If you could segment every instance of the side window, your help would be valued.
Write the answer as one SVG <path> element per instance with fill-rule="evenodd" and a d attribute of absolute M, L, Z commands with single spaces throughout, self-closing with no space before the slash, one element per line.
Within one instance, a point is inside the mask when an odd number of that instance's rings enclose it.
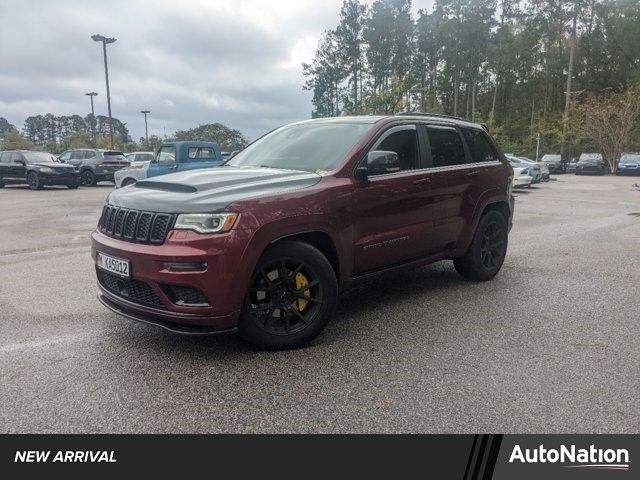
<path fill-rule="evenodd" d="M 97 157 L 96 156 L 96 152 L 92 150 L 87 150 L 89 151 L 85 151 L 84 154 L 83 158 L 85 159 L 89 159 Z"/>
<path fill-rule="evenodd" d="M 62 161 L 67 161 L 70 159 L 71 153 L 70 151 L 67 151 L 60 155 L 59 159 Z"/>
<path fill-rule="evenodd" d="M 215 158 L 215 155 L 213 149 L 209 147 L 190 147 L 188 150 L 188 158 L 196 160 L 201 159 L 211 159 Z"/>
<path fill-rule="evenodd" d="M 434 126 L 428 126 L 427 129 L 431 155 L 434 167 L 440 167 L 464 164 L 466 163 L 466 159 L 464 147 L 460 136 L 455 128 Z"/>
<path fill-rule="evenodd" d="M 26 163 L 26 161 L 23 155 L 19 153 L 15 152 L 13 152 L 12 155 L 11 160 L 13 163 L 24 162 Z"/>
<path fill-rule="evenodd" d="M 72 151 L 71 154 L 70 159 L 73 160 L 79 160 L 83 159 L 84 155 L 84 151 Z"/>
<path fill-rule="evenodd" d="M 397 153 L 400 161 L 400 170 L 405 171 L 420 168 L 417 128 L 413 126 L 408 126 L 394 127 L 384 134 L 371 150 L 390 151 Z"/>
<path fill-rule="evenodd" d="M 498 161 L 499 159 L 498 154 L 489 141 L 484 133 L 478 130 L 466 129 L 462 129 L 463 135 L 468 145 L 473 162 L 481 162 Z"/>
<path fill-rule="evenodd" d="M 175 147 L 171 146 L 164 146 L 159 149 L 158 154 L 158 163 L 176 163 L 175 152 Z"/>
<path fill-rule="evenodd" d="M 0 153 L 0 163 L 9 163 L 11 154 L 7 152 L 4 152 Z"/>

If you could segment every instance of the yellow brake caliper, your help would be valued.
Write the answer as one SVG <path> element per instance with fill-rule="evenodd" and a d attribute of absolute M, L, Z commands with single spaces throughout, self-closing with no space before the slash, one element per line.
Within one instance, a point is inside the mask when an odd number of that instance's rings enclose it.
<path fill-rule="evenodd" d="M 303 288 L 309 284 L 308 279 L 301 273 L 297 273 L 295 278 L 296 284 L 297 289 Z M 308 300 L 302 299 L 297 299 L 297 305 L 298 309 L 301 313 L 305 309 L 308 303 Z M 304 290 L 304 295 L 308 297 L 310 296 L 310 290 Z"/>

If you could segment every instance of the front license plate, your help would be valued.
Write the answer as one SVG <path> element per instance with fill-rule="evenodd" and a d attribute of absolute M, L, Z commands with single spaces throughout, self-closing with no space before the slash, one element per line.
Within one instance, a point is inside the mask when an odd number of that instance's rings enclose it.
<path fill-rule="evenodd" d="M 97 266 L 102 269 L 124 278 L 130 278 L 130 264 L 129 260 L 120 259 L 98 252 L 97 255 Z"/>

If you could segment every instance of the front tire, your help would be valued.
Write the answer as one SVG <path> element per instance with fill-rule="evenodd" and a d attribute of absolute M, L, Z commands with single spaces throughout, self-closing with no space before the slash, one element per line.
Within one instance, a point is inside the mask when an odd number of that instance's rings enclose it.
<path fill-rule="evenodd" d="M 91 170 L 84 170 L 81 174 L 81 184 L 85 186 L 94 186 L 98 183 L 97 182 L 95 175 Z"/>
<path fill-rule="evenodd" d="M 32 171 L 27 176 L 27 182 L 31 190 L 41 190 L 43 189 L 43 185 L 37 173 Z"/>
<path fill-rule="evenodd" d="M 124 187 L 135 184 L 136 182 L 137 181 L 131 178 L 127 178 L 123 180 L 121 184 L 121 187 Z"/>
<path fill-rule="evenodd" d="M 239 335 L 255 347 L 272 350 L 280 350 L 300 347 L 310 342 L 322 331 L 328 322 L 336 304 L 338 295 L 338 288 L 335 272 L 326 257 L 314 247 L 305 243 L 293 241 L 283 241 L 269 248 L 259 261 L 252 277 L 250 288 L 246 295 L 239 325 Z"/>
<path fill-rule="evenodd" d="M 468 279 L 476 281 L 486 281 L 492 279 L 500 270 L 505 258 L 508 244 L 508 227 L 507 220 L 502 213 L 492 210 L 483 215 L 476 229 L 473 240 L 466 253 L 461 257 L 454 260 L 454 267 L 459 274 Z"/>

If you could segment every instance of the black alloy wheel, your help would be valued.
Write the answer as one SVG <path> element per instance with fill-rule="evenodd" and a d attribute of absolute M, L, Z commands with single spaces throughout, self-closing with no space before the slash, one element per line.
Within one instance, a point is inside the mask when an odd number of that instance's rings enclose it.
<path fill-rule="evenodd" d="M 317 275 L 307 264 L 297 259 L 285 258 L 262 267 L 253 278 L 252 286 L 249 290 L 247 312 L 259 326 L 269 333 L 275 335 L 290 335 L 301 331 L 311 324 L 323 300 L 322 287 Z"/>
<path fill-rule="evenodd" d="M 94 173 L 90 170 L 84 170 L 81 174 L 81 184 L 85 186 L 95 186 L 97 182 Z"/>
<path fill-rule="evenodd" d="M 274 349 L 294 348 L 306 344 L 320 333 L 328 321 L 337 300 L 337 281 L 332 266 L 324 255 L 311 245 L 302 242 L 286 241 L 274 245 L 264 254 L 254 271 L 249 289 L 246 294 L 239 329 L 241 336 L 251 343 L 261 348 Z"/>
<path fill-rule="evenodd" d="M 505 253 L 504 247 L 505 243 L 504 237 L 501 225 L 494 221 L 486 225 L 482 237 L 480 249 L 480 253 L 482 265 L 487 269 L 494 269 L 498 263 L 502 261 Z"/>
<path fill-rule="evenodd" d="M 502 213 L 496 210 L 490 210 L 483 215 L 479 222 L 471 244 L 463 256 L 454 260 L 455 269 L 464 277 L 472 280 L 481 281 L 489 280 L 495 276 L 501 268 L 506 255 L 508 243 L 508 221 Z"/>
<path fill-rule="evenodd" d="M 43 187 L 42 183 L 37 173 L 32 171 L 31 173 L 30 171 L 27 177 L 27 181 L 28 185 L 31 190 L 41 190 Z"/>

